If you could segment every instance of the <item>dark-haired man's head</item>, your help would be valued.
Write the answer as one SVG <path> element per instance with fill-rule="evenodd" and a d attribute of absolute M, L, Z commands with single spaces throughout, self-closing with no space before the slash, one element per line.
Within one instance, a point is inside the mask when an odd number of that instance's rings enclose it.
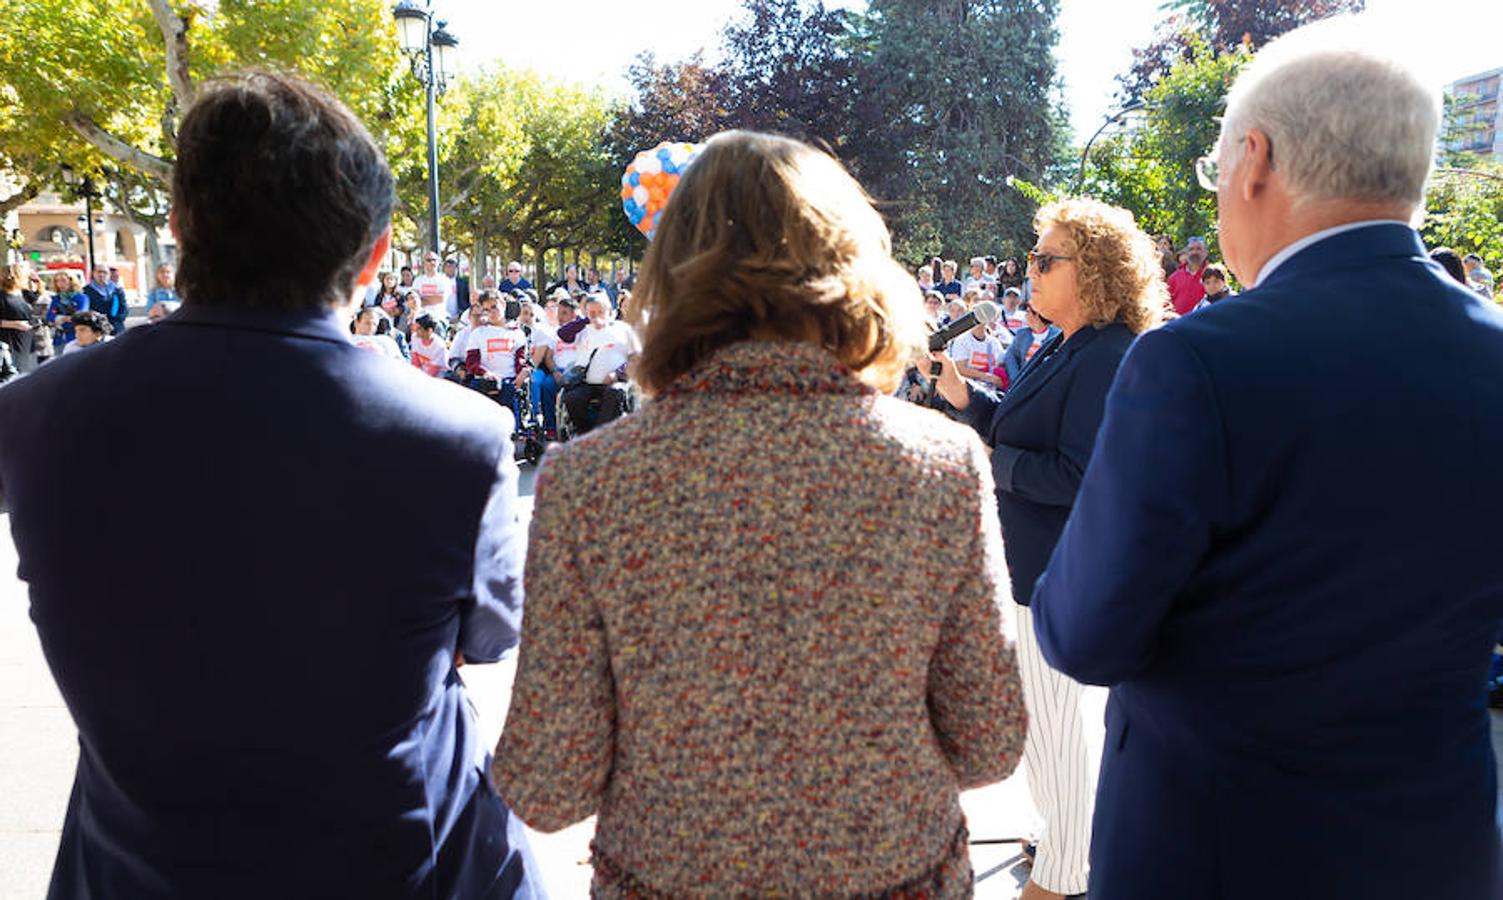
<path fill-rule="evenodd" d="M 87 347 L 103 339 L 109 332 L 110 327 L 108 321 L 104 315 L 95 311 L 88 310 L 75 314 L 71 320 L 74 327 L 75 339 L 79 347 Z"/>
<path fill-rule="evenodd" d="M 188 304 L 298 310 L 347 305 L 358 285 L 369 285 L 387 251 L 395 188 L 389 167 L 367 131 L 343 104 L 317 87 L 294 77 L 249 71 L 207 82 L 181 122 L 173 181 L 173 229 L 179 240 L 178 289 Z M 267 266 L 264 254 L 264 238 L 272 233 L 296 250 Z"/>

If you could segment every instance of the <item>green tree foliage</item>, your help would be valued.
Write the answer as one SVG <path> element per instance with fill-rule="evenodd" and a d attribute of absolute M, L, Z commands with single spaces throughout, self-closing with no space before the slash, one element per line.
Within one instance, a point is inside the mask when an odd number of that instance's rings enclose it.
<path fill-rule="evenodd" d="M 739 128 L 781 133 L 826 146 L 839 155 L 846 155 L 859 130 L 852 120 L 853 102 L 861 86 L 859 78 L 863 62 L 847 39 L 847 17 L 843 12 L 826 10 L 821 2 L 808 7 L 800 0 L 755 0 L 746 4 L 744 19 L 730 23 L 723 33 L 727 118 Z"/>
<path fill-rule="evenodd" d="M 1178 246 L 1191 236 L 1206 236 L 1215 254 L 1216 197 L 1199 186 L 1194 171 L 1195 159 L 1212 152 L 1219 133 L 1219 117 L 1224 112 L 1227 93 L 1237 74 L 1253 57 L 1244 44 L 1220 53 L 1199 35 L 1188 31 L 1185 38 L 1191 57 L 1178 62 L 1146 92 L 1144 109 L 1126 131 L 1093 146 L 1081 191 L 1133 211 L 1141 227 L 1152 233 L 1170 233 Z"/>
<path fill-rule="evenodd" d="M 948 0 L 944 3 L 918 4 L 901 0 L 872 0 L 853 40 L 869 48 L 863 79 L 863 130 L 851 147 L 851 162 L 868 188 L 884 204 L 894 227 L 898 255 L 913 263 L 935 254 L 958 256 L 990 249 L 1013 253 L 1031 242 L 1032 204 L 1005 184 L 1009 176 L 1041 180 L 1061 148 L 1062 117 L 1055 101 L 1054 48 L 1057 42 L 1058 0 Z"/>
<path fill-rule="evenodd" d="M 1229 49 L 1244 42 L 1256 49 L 1276 37 L 1304 24 L 1340 14 L 1362 12 L 1367 0 L 1165 0 L 1160 9 L 1182 13 L 1219 49 Z"/>
<path fill-rule="evenodd" d="M 1133 50 L 1134 62 L 1128 71 L 1118 76 L 1120 106 L 1143 99 L 1151 86 L 1177 62 L 1189 60 L 1192 54 L 1190 35 L 1198 35 L 1218 51 L 1226 51 L 1243 44 L 1255 50 L 1279 35 L 1305 24 L 1335 15 L 1360 12 L 1365 9 L 1366 0 L 1167 0 L 1159 8 L 1171 14 L 1158 25 L 1148 45 Z"/>
<path fill-rule="evenodd" d="M 1428 247 L 1448 247 L 1460 254 L 1478 253 L 1490 271 L 1503 272 L 1503 165 L 1496 163 L 1473 162 L 1469 168 L 1442 168 L 1433 175 L 1427 191 L 1426 213 L 1420 230 Z"/>
<path fill-rule="evenodd" d="M 0 40 L 0 91 L 16 105 L 21 129 L 6 134 L 6 149 L 30 157 L 70 158 L 85 164 L 109 160 L 164 187 L 168 179 L 178 116 L 193 98 L 198 82 L 226 71 L 253 66 L 295 72 L 327 86 L 367 121 L 387 112 L 388 90 L 398 59 L 394 27 L 384 0 L 347 0 L 338 4 L 307 3 L 302 0 L 223 0 L 208 7 L 172 0 L 0 0 L 0 18 L 27 27 L 7 30 Z"/>
<path fill-rule="evenodd" d="M 208 5 L 172 0 L 0 0 L 0 19 L 17 26 L 0 31 L 0 165 L 18 177 L 23 189 L 6 203 L 12 207 L 48 184 L 56 184 L 62 163 L 99 174 L 110 203 L 147 231 L 148 253 L 156 256 L 155 230 L 165 225 L 169 182 L 178 120 L 204 79 L 248 66 L 295 72 L 325 85 L 369 122 L 397 119 L 401 94 L 390 91 L 397 64 L 395 30 L 384 0 L 349 0 L 336 4 L 305 3 L 300 0 L 224 0 Z"/>

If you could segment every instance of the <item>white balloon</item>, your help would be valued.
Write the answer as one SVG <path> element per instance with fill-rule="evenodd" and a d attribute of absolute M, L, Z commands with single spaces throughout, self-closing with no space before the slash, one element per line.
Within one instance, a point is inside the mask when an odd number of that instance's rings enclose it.
<path fill-rule="evenodd" d="M 637 203 L 644 206 L 650 198 L 650 194 L 647 187 L 638 185 L 633 192 L 633 197 Z"/>
<path fill-rule="evenodd" d="M 661 160 L 654 154 L 645 154 L 638 157 L 637 166 L 638 171 L 643 174 L 658 174 L 662 172 Z"/>

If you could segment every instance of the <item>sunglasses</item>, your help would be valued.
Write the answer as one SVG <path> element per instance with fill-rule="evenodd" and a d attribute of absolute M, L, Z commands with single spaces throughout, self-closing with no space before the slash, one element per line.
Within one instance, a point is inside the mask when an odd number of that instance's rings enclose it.
<path fill-rule="evenodd" d="M 1075 257 L 1042 253 L 1030 249 L 1027 254 L 1027 265 L 1035 270 L 1040 274 L 1046 274 L 1053 268 L 1055 261 L 1073 260 Z"/>

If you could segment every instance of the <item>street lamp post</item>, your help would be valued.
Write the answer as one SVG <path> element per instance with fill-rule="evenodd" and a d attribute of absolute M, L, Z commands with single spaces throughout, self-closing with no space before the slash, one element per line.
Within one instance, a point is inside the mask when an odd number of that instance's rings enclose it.
<path fill-rule="evenodd" d="M 91 274 L 95 265 L 95 248 L 94 237 L 95 223 L 93 211 L 93 202 L 102 198 L 102 194 L 92 177 L 86 174 L 81 176 L 69 165 L 64 164 L 61 168 L 64 182 L 74 193 L 83 197 L 87 206 L 82 227 L 87 236 L 88 258 L 88 269 Z"/>
<path fill-rule="evenodd" d="M 430 244 L 433 252 L 440 253 L 439 228 L 438 168 L 436 142 L 435 103 L 453 76 L 457 39 L 446 30 L 446 21 L 434 20 L 428 7 L 419 5 L 413 0 L 402 0 L 393 9 L 393 15 L 398 25 L 403 50 L 410 58 L 413 73 L 424 86 L 426 94 L 426 114 Z"/>

